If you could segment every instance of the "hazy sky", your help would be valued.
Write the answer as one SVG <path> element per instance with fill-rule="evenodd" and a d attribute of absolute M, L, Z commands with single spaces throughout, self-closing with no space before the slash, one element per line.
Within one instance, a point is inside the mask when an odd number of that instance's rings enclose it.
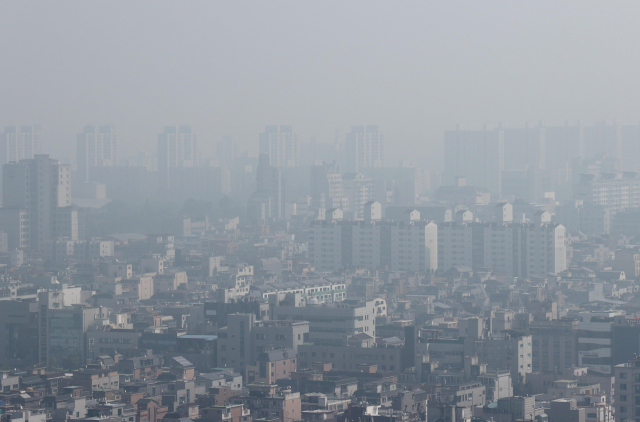
<path fill-rule="evenodd" d="M 153 151 L 157 134 L 164 125 L 189 123 L 199 135 L 201 149 L 208 154 L 223 135 L 231 135 L 245 146 L 257 149 L 258 134 L 266 124 L 294 124 L 302 142 L 315 135 L 319 141 L 331 141 L 336 127 L 344 133 L 353 124 L 378 124 L 385 135 L 392 160 L 407 158 L 419 164 L 439 164 L 444 131 L 463 121 L 469 128 L 500 120 L 515 125 L 542 119 L 551 124 L 579 118 L 586 122 L 617 118 L 630 123 L 640 119 L 640 2 L 479 1 L 439 2 L 379 1 L 201 1 L 4 1 L 0 5 L 0 125 L 40 123 L 46 135 L 46 150 L 54 156 L 73 157 L 75 133 L 88 123 L 117 125 L 123 156 L 140 150 Z"/>

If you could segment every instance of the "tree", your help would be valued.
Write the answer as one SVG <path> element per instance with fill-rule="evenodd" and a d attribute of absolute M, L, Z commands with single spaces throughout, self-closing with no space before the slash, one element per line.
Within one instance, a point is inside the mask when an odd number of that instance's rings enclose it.
<path fill-rule="evenodd" d="M 57 369 L 58 365 L 57 360 L 55 357 L 51 357 L 49 361 L 49 368 L 50 370 L 54 370 Z"/>
<path fill-rule="evenodd" d="M 73 353 L 69 353 L 63 360 L 62 363 L 64 368 L 70 370 L 74 370 L 79 369 L 81 363 L 80 358 L 78 355 L 72 352 Z"/>
<path fill-rule="evenodd" d="M 516 383 L 514 384 L 513 389 L 514 396 L 523 396 L 523 397 L 531 395 L 532 389 L 530 382 L 524 382 L 524 376 L 520 373 L 518 373 L 518 378 Z"/>

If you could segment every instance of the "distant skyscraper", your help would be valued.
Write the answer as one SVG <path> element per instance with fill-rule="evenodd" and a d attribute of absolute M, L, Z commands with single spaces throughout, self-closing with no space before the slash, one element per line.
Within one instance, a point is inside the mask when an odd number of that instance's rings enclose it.
<path fill-rule="evenodd" d="M 498 128 L 504 132 L 504 160 L 505 170 L 526 170 L 527 168 L 546 169 L 546 129 L 541 122 L 537 125 L 527 122 L 523 128 Z"/>
<path fill-rule="evenodd" d="M 250 197 L 248 208 L 251 220 L 255 222 L 267 220 L 272 220 L 284 218 L 285 214 L 285 182 L 282 174 L 278 169 L 269 164 L 269 159 L 267 154 L 260 154 L 257 170 L 257 191 Z"/>
<path fill-rule="evenodd" d="M 192 131 L 191 127 L 187 125 L 182 125 L 178 127 L 168 126 L 164 127 L 164 132 L 158 135 L 158 168 L 179 167 L 194 167 L 198 165 L 198 160 L 197 137 Z"/>
<path fill-rule="evenodd" d="M 225 167 L 230 167 L 233 163 L 234 160 L 237 155 L 237 147 L 235 142 L 230 136 L 225 136 L 222 141 L 217 143 L 216 148 L 216 157 L 219 165 Z"/>
<path fill-rule="evenodd" d="M 164 188 L 170 187 L 171 169 L 181 167 L 194 167 L 198 166 L 199 160 L 196 134 L 192 132 L 191 126 L 186 125 L 182 125 L 178 127 L 170 126 L 165 126 L 164 132 L 158 135 L 158 170 L 161 176 Z"/>
<path fill-rule="evenodd" d="M 331 163 L 324 163 L 320 165 L 311 166 L 310 172 L 311 174 L 311 182 L 310 191 L 313 201 L 314 206 L 321 208 L 344 208 L 343 204 L 344 200 L 344 188 L 342 175 L 339 171 L 339 166 L 335 162 Z"/>
<path fill-rule="evenodd" d="M 38 125 L 31 125 L 27 126 L 6 126 L 4 133 L 0 134 L 0 164 L 4 164 L 10 162 L 34 157 L 34 155 L 42 153 L 42 128 Z"/>
<path fill-rule="evenodd" d="M 259 135 L 259 150 L 260 154 L 267 154 L 269 160 L 269 164 L 274 167 L 299 167 L 300 163 L 300 157 L 298 139 L 297 135 L 293 130 L 293 126 L 267 126 L 264 132 Z"/>
<path fill-rule="evenodd" d="M 3 206 L 0 210 L 0 229 L 9 235 L 9 248 L 27 248 L 42 252 L 49 242 L 63 236 L 76 241 L 84 237 L 81 216 L 78 209 L 71 206 L 70 183 L 70 166 L 61 164 L 47 155 L 36 155 L 34 159 L 27 159 L 3 165 L 2 190 Z"/>
<path fill-rule="evenodd" d="M 94 173 L 96 167 L 112 167 L 118 165 L 118 143 L 116 131 L 114 125 L 105 125 L 97 127 L 89 125 L 84 127 L 83 132 L 77 135 L 77 142 L 76 159 L 78 172 L 80 181 L 85 182 L 93 181 Z"/>
<path fill-rule="evenodd" d="M 505 167 L 505 147 L 504 132 L 487 126 L 482 130 L 463 130 L 459 124 L 455 131 L 446 131 L 444 141 L 444 184 L 452 184 L 456 177 L 466 177 L 469 185 L 483 187 L 490 190 L 492 194 L 501 194 L 502 171 Z"/>
<path fill-rule="evenodd" d="M 359 219 L 364 217 L 364 207 L 367 202 L 374 200 L 373 194 L 374 184 L 372 179 L 360 173 L 347 173 L 342 176 L 342 183 L 343 193 L 348 203 L 347 211 L 352 213 L 353 218 Z"/>
<path fill-rule="evenodd" d="M 358 172 L 365 168 L 380 167 L 384 167 L 384 144 L 382 135 L 379 133 L 378 126 L 367 125 L 369 126 L 352 126 L 351 132 L 347 133 L 345 139 L 345 149 L 346 171 L 351 172 Z"/>

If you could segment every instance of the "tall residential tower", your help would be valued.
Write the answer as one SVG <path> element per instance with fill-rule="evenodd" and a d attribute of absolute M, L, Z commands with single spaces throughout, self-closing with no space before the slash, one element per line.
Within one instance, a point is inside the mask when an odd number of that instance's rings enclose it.
<path fill-rule="evenodd" d="M 300 163 L 300 158 L 298 136 L 293 130 L 293 126 L 267 126 L 264 132 L 259 134 L 259 153 L 268 155 L 270 165 L 277 168 L 286 167 L 299 167 Z"/>
<path fill-rule="evenodd" d="M 0 165 L 13 161 L 18 161 L 23 159 L 32 158 L 37 154 L 42 154 L 42 128 L 38 125 L 30 125 L 28 126 L 6 126 L 4 133 L 0 133 Z"/>
<path fill-rule="evenodd" d="M 76 155 L 77 167 L 79 177 L 78 181 L 89 182 L 93 181 L 95 168 L 100 167 L 113 167 L 118 165 L 118 141 L 116 131 L 114 125 L 92 126 L 84 126 L 83 132 L 77 135 Z"/>
<path fill-rule="evenodd" d="M 0 229 L 8 234 L 10 248 L 26 248 L 41 252 L 47 247 L 48 242 L 63 236 L 76 241 L 84 237 L 81 211 L 71 206 L 70 184 L 70 166 L 61 164 L 47 155 L 36 155 L 35 158 L 8 163 L 3 166 L 2 191 L 3 206 L 0 210 Z"/>

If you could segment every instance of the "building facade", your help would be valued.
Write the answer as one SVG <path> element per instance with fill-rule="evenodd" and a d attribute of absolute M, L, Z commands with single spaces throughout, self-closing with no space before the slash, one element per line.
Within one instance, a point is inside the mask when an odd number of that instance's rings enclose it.
<path fill-rule="evenodd" d="M 21 247 L 43 252 L 50 242 L 59 237 L 66 237 L 70 240 L 81 240 L 84 236 L 84 227 L 81 212 L 71 206 L 71 170 L 69 165 L 62 165 L 59 161 L 50 159 L 48 155 L 36 155 L 34 159 L 26 159 L 16 163 L 12 162 L 3 166 L 3 206 L 0 212 L 1 230 L 7 232 L 10 247 Z"/>
<path fill-rule="evenodd" d="M 0 134 L 0 164 L 5 164 L 9 162 L 17 162 L 24 159 L 32 159 L 37 155 L 42 154 L 42 127 L 38 125 L 29 125 L 25 126 L 6 126 L 4 132 Z"/>
<path fill-rule="evenodd" d="M 114 125 L 104 125 L 102 126 L 85 126 L 82 133 L 77 134 L 76 147 L 76 159 L 78 175 L 78 181 L 83 182 L 94 182 L 95 168 L 100 167 L 111 167 L 118 166 L 119 162 L 118 139 Z"/>
<path fill-rule="evenodd" d="M 345 152 L 346 170 L 350 172 L 358 172 L 366 168 L 384 167 L 384 156 L 385 156 L 383 136 L 379 132 L 378 126 L 371 125 L 365 126 L 352 126 L 351 131 L 345 135 Z"/>
<path fill-rule="evenodd" d="M 314 266 L 319 270 L 333 271 L 343 267 L 356 266 L 374 269 L 385 267 L 392 271 L 406 271 L 419 272 L 434 271 L 438 269 L 438 225 L 424 221 L 393 222 L 389 221 L 350 221 L 318 220 L 311 224 L 309 239 L 309 257 Z"/>
<path fill-rule="evenodd" d="M 300 155 L 298 137 L 294 131 L 292 126 L 267 126 L 264 132 L 259 134 L 259 154 L 265 154 L 268 158 L 268 164 L 276 168 L 285 167 L 299 167 L 300 163 Z"/>

